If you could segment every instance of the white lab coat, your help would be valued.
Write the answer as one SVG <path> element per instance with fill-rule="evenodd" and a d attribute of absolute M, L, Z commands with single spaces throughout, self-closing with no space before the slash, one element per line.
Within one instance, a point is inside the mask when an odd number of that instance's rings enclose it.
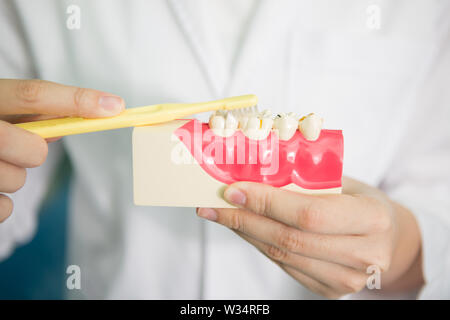
<path fill-rule="evenodd" d="M 307 1 L 260 0 L 234 59 L 224 59 L 223 43 L 199 10 L 194 1 L 161 0 L 145 1 L 51 1 L 0 0 L 0 77 L 33 77 L 112 92 L 121 95 L 130 107 L 164 102 L 199 101 L 240 94 L 258 94 L 261 108 L 271 108 L 274 112 L 293 111 L 302 114 L 314 112 L 324 115 L 326 128 L 343 129 L 345 140 L 344 173 L 384 190 L 393 198 L 411 209 L 418 219 L 423 238 L 424 270 L 427 284 L 420 293 L 421 298 L 450 298 L 450 130 L 448 125 L 450 100 L 450 52 L 449 1 L 409 0 L 397 1 L 325 0 Z M 302 299 L 317 297 L 300 285 L 246 242 L 224 227 L 199 219 L 191 208 L 134 207 L 132 193 L 131 128 L 67 137 L 62 144 L 53 145 L 52 149 L 65 148 L 75 169 L 71 185 L 68 264 L 80 265 L 82 273 L 82 289 L 69 292 L 74 297 L 97 298 L 248 298 Z M 0 228 L 0 254 L 5 258 L 17 244 L 30 239 L 35 228 L 37 210 L 60 150 L 51 150 L 48 163 L 41 168 L 30 170 L 27 185 L 13 196 L 15 204 L 14 214 Z M 66 7 L 74 2 L 81 8 L 81 30 L 66 29 Z M 380 28 L 368 21 L 374 2 L 381 11 Z"/>

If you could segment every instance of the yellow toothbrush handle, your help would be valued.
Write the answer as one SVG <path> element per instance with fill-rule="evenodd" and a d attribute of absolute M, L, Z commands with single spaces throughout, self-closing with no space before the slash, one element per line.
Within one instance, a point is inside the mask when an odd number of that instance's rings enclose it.
<path fill-rule="evenodd" d="M 39 135 L 44 138 L 49 138 L 99 131 L 135 126 L 140 126 L 161 123 L 171 121 L 183 117 L 202 112 L 218 110 L 228 110 L 255 106 L 258 98 L 254 95 L 246 95 L 242 96 L 234 97 L 208 102 L 183 104 L 163 104 L 127 109 L 117 116 L 107 118 L 89 119 L 72 117 L 30 122 L 17 124 L 15 125 Z"/>

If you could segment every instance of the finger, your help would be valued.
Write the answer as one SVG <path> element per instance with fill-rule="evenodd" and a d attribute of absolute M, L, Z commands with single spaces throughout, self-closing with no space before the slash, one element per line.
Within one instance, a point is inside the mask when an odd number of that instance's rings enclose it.
<path fill-rule="evenodd" d="M 279 249 L 279 248 L 254 239 L 238 231 L 235 232 L 254 246 L 265 255 L 272 260 L 295 269 L 299 271 L 303 274 L 331 288 L 342 295 L 361 291 L 365 287 L 367 280 L 367 274 L 360 271 L 337 264 L 325 261 L 310 258 Z"/>
<path fill-rule="evenodd" d="M 0 160 L 0 192 L 13 193 L 20 189 L 24 185 L 26 177 L 26 171 L 24 168 L 15 166 L 6 162 Z"/>
<path fill-rule="evenodd" d="M 63 116 L 76 116 L 88 118 L 103 117 L 113 116 L 121 112 L 124 108 L 124 103 L 123 99 L 115 95 L 91 89 L 87 89 L 64 85 L 42 80 L 28 80 L 0 79 L 0 110 L 0 114 L 47 114 Z"/>
<path fill-rule="evenodd" d="M 312 232 L 334 234 L 361 234 L 384 231 L 389 227 L 390 219 L 384 203 L 372 198 L 355 195 L 308 195 L 277 188 L 263 184 L 247 182 L 238 182 L 228 187 L 225 191 L 224 196 L 226 200 L 233 204 L 279 221 L 296 228 Z"/>
<path fill-rule="evenodd" d="M 48 150 L 48 146 L 45 140 L 38 136 L 28 131 L 3 121 L 0 121 L 0 160 L 4 161 L 17 166 L 25 168 L 29 168 L 39 166 L 45 161 Z"/>
<path fill-rule="evenodd" d="M 283 250 L 302 255 L 308 257 L 343 265 L 360 270 L 366 270 L 369 265 L 378 265 L 383 271 L 388 267 L 386 257 L 383 255 L 384 251 L 378 248 L 375 241 L 374 243 L 370 238 L 358 236 L 336 235 L 322 234 L 307 232 L 291 227 L 277 221 L 254 213 L 243 209 L 221 209 L 199 208 L 197 215 L 204 218 L 215 221 L 233 230 L 239 231 L 253 238 Z"/>
<path fill-rule="evenodd" d="M 11 199 L 7 196 L 2 194 L 0 194 L 0 223 L 4 222 L 11 214 L 13 209 L 13 203 Z"/>

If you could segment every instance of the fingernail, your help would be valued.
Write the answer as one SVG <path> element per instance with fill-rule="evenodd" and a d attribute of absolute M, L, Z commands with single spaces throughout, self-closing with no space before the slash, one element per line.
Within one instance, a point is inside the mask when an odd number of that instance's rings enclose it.
<path fill-rule="evenodd" d="M 225 190 L 224 195 L 225 199 L 233 204 L 234 204 L 238 206 L 244 206 L 246 202 L 246 197 L 245 193 L 238 189 L 233 187 L 229 187 Z"/>
<path fill-rule="evenodd" d="M 208 220 L 215 221 L 217 220 L 217 211 L 211 208 L 199 208 L 197 212 L 198 216 L 199 216 Z"/>
<path fill-rule="evenodd" d="M 98 102 L 100 107 L 109 113 L 116 114 L 122 110 L 124 104 L 123 99 L 117 96 L 101 96 Z"/>

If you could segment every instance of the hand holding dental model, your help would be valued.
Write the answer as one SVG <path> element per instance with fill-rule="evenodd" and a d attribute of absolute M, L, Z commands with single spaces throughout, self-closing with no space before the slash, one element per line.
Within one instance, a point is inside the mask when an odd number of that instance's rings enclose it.
<path fill-rule="evenodd" d="M 343 295 L 360 291 L 364 288 L 371 273 L 378 269 L 382 271 L 381 290 L 410 290 L 423 285 L 421 265 L 421 242 L 417 224 L 411 212 L 391 200 L 379 190 L 349 178 L 344 178 L 343 195 L 306 195 L 276 188 L 266 185 L 247 182 L 238 182 L 228 187 L 223 194 L 228 201 L 239 208 L 221 209 L 201 208 L 197 211 L 199 216 L 226 226 L 254 246 L 301 284 L 320 295 L 330 298 L 337 298 Z"/>
<path fill-rule="evenodd" d="M 191 206 L 195 203 L 206 203 L 211 205 L 198 205 L 198 216 L 221 224 L 231 229 L 262 252 L 301 284 L 326 297 L 335 298 L 362 290 L 372 272 L 382 272 L 381 288 L 385 290 L 405 290 L 418 287 L 424 282 L 421 267 L 421 242 L 417 224 L 411 212 L 391 200 L 380 190 L 348 178 L 344 179 L 342 194 L 340 188 L 341 184 L 343 143 L 340 130 L 322 130 L 323 120 L 314 114 L 297 119 L 294 114 L 281 114 L 272 119 L 270 112 L 251 114 L 221 111 L 213 114 L 207 125 L 194 120 L 180 120 L 167 125 L 135 128 L 133 138 L 135 203 L 141 205 L 166 205 Z M 270 161 L 279 160 L 279 170 L 266 175 L 261 173 L 262 164 L 258 162 L 248 163 L 256 158 L 247 156 L 252 144 L 263 148 L 258 155 L 266 155 Z M 242 163 L 223 163 L 218 155 L 235 160 L 240 149 L 247 152 Z M 174 150 L 181 151 L 182 156 L 194 162 L 174 164 Z M 274 135 L 280 138 L 276 156 L 269 142 Z M 229 202 L 228 208 L 219 198 L 219 193 Z M 296 188 L 285 188 L 286 183 L 293 181 Z M 158 150 L 157 156 L 148 150 Z M 218 192 L 225 186 L 225 192 Z"/>
<path fill-rule="evenodd" d="M 198 215 L 209 220 L 215 221 L 233 230 L 244 239 L 253 245 L 299 282 L 313 291 L 329 298 L 336 298 L 346 294 L 360 291 L 366 286 L 369 275 L 375 271 L 383 272 L 381 285 L 383 289 L 409 289 L 417 287 L 422 284 L 419 231 L 414 218 L 408 210 L 390 200 L 381 191 L 346 177 L 342 194 L 307 195 L 277 188 L 269 185 L 246 182 L 236 182 L 225 189 L 224 196 L 227 201 L 238 208 L 233 209 L 215 208 L 198 208 Z M 280 114 L 273 121 L 270 113 L 266 111 L 257 115 L 238 115 L 236 120 L 232 113 L 217 113 L 211 116 L 209 125 L 215 134 L 227 137 L 233 134 L 239 127 L 248 138 L 256 140 L 266 139 L 272 130 L 277 134 L 280 140 L 287 141 L 293 138 L 298 129 L 307 141 L 317 141 L 321 133 L 323 120 L 314 114 L 310 114 L 297 121 L 294 114 Z M 315 174 L 322 175 L 313 167 Z M 410 287 L 402 287 L 405 282 Z M 307 171 L 308 167 L 301 168 Z"/>

